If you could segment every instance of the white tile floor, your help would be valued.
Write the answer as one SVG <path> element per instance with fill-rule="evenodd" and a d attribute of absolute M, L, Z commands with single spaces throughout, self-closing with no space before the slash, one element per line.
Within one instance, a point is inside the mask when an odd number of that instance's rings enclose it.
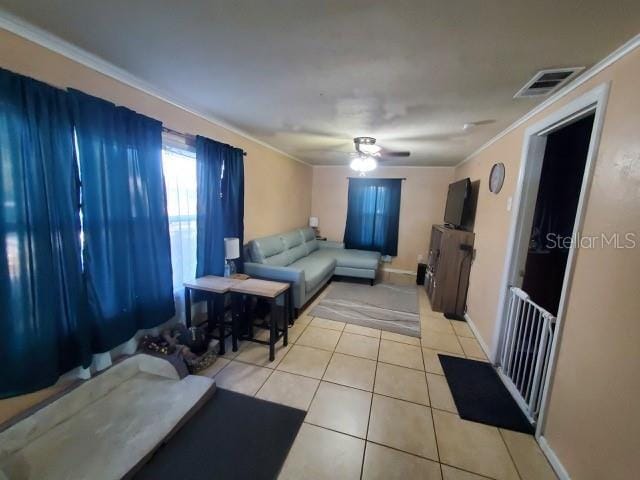
<path fill-rule="evenodd" d="M 466 323 L 447 320 L 440 314 L 431 311 L 424 290 L 419 290 L 422 335 L 419 339 L 324 319 L 311 317 L 307 314 L 326 291 L 302 313 L 289 333 L 290 347 L 278 349 L 275 362 L 267 362 L 267 347 L 255 344 L 242 343 L 237 353 L 229 353 L 217 361 L 206 373 L 215 378 L 220 387 L 305 410 L 307 415 L 280 474 L 280 479 L 420 479 L 469 480 L 486 478 L 501 479 L 543 480 L 556 478 L 535 441 L 530 436 L 460 419 L 437 356 L 438 352 L 464 357 L 486 360 L 485 354 Z"/>

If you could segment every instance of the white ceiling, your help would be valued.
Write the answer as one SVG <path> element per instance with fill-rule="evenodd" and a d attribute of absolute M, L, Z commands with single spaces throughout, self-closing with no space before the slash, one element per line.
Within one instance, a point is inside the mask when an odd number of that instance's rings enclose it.
<path fill-rule="evenodd" d="M 171 0 L 0 0 L 0 5 L 9 12 L 120 67 L 195 110 L 216 117 L 310 164 L 347 164 L 353 136 L 374 135 L 385 148 L 412 150 L 412 156 L 389 163 L 405 165 L 454 165 L 542 100 L 512 98 L 514 94 L 538 69 L 568 66 L 591 66 L 640 31 L 640 3 L 636 0 L 539 0 L 535 1 L 505 0 L 391 0 L 377 1 L 267 0 L 179 1 Z M 496 121 L 464 133 L 463 123 L 486 120 Z"/>

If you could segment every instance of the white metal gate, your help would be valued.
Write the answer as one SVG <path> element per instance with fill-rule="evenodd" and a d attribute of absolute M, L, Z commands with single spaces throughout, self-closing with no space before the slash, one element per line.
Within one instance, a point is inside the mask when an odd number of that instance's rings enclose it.
<path fill-rule="evenodd" d="M 549 368 L 549 360 L 555 332 L 556 317 L 532 301 L 527 293 L 516 287 L 510 287 L 509 291 L 506 327 L 498 370 L 511 393 L 532 422 L 536 421 L 539 413 L 542 400 L 542 391 Z"/>

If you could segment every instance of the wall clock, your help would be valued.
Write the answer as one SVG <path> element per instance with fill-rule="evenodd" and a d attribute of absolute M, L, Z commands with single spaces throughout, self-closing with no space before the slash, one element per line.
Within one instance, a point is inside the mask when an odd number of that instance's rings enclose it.
<path fill-rule="evenodd" d="M 492 167 L 490 174 L 489 183 L 489 190 L 495 194 L 499 193 L 503 185 L 505 176 L 505 167 L 503 163 L 495 163 Z"/>

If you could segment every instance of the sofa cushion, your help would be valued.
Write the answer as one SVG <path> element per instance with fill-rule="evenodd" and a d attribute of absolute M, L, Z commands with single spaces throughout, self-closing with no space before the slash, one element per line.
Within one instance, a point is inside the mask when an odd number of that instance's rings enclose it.
<path fill-rule="evenodd" d="M 284 252 L 269 257 L 265 259 L 263 263 L 268 265 L 279 266 L 286 266 L 290 264 L 289 257 L 287 251 L 282 251 Z"/>
<path fill-rule="evenodd" d="M 293 263 L 298 260 L 308 255 L 308 250 L 304 244 L 301 244 L 286 251 L 288 259 L 289 264 Z"/>
<path fill-rule="evenodd" d="M 288 265 L 288 257 L 285 252 L 285 246 L 281 236 L 276 235 L 274 236 L 264 237 L 256 239 L 251 242 L 251 256 L 254 262 L 280 266 L 284 266 Z"/>
<path fill-rule="evenodd" d="M 319 247 L 318 242 L 315 238 L 312 240 L 304 243 L 303 245 L 308 255 L 312 253 L 317 250 L 318 250 Z"/>
<path fill-rule="evenodd" d="M 307 292 L 311 291 L 319 285 L 322 281 L 333 273 L 337 262 L 331 257 L 312 255 L 302 258 L 292 264 L 291 267 L 302 269 L 305 274 L 305 287 Z"/>
<path fill-rule="evenodd" d="M 304 247 L 305 247 L 306 253 L 308 255 L 315 251 L 319 248 L 318 242 L 315 237 L 315 232 L 310 228 L 306 228 L 298 230 L 302 238 Z"/>
<path fill-rule="evenodd" d="M 308 227 L 307 228 L 299 229 L 299 231 L 302 237 L 304 242 L 308 242 L 315 239 L 315 233 L 313 229 Z"/>
<path fill-rule="evenodd" d="M 288 264 L 292 263 L 308 254 L 306 247 L 303 244 L 303 239 L 299 229 L 294 231 L 288 232 L 281 235 L 287 258 Z"/>
<path fill-rule="evenodd" d="M 342 267 L 366 269 L 377 269 L 379 264 L 380 256 L 380 252 L 375 252 L 358 250 L 331 248 L 324 248 L 311 254 L 331 258 L 335 258 L 338 267 Z"/>
<path fill-rule="evenodd" d="M 361 250 L 339 249 L 334 249 L 337 265 L 341 267 L 345 267 L 367 269 L 377 269 L 381 256 L 379 252 L 365 251 Z"/>
<path fill-rule="evenodd" d="M 303 239 L 300 233 L 300 230 L 293 230 L 295 231 L 288 232 L 281 235 L 284 246 L 287 249 L 291 249 L 303 243 Z"/>

